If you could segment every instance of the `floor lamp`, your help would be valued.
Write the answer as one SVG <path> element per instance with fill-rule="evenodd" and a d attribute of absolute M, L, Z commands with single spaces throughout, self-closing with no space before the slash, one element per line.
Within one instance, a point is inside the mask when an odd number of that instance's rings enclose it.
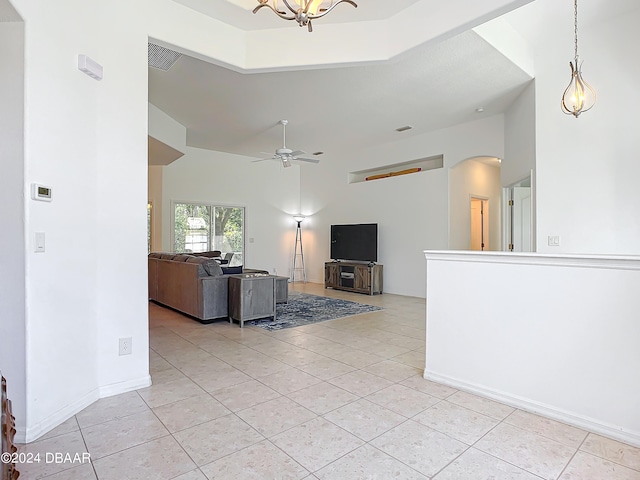
<path fill-rule="evenodd" d="M 292 217 L 297 222 L 296 235 L 293 260 L 292 277 L 291 281 L 296 283 L 296 272 L 302 272 L 302 279 L 303 283 L 306 283 L 306 273 L 304 261 L 303 247 L 302 242 L 302 238 L 301 223 L 306 217 L 302 215 L 296 215 Z M 298 274 L 298 282 L 300 276 Z"/>

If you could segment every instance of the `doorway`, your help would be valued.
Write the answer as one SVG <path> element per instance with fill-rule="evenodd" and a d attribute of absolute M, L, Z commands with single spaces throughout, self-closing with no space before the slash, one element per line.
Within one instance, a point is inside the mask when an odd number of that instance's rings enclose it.
<path fill-rule="evenodd" d="M 484 251 L 489 249 L 489 202 L 487 198 L 471 197 L 470 200 L 471 226 L 470 231 L 471 233 L 470 238 L 471 242 L 470 249 L 473 251 Z"/>
<path fill-rule="evenodd" d="M 517 252 L 530 252 L 535 251 L 533 235 L 533 226 L 534 222 L 533 215 L 533 197 L 531 176 L 526 178 L 510 186 L 503 189 L 503 196 L 505 200 L 505 237 L 506 241 L 505 250 Z"/>

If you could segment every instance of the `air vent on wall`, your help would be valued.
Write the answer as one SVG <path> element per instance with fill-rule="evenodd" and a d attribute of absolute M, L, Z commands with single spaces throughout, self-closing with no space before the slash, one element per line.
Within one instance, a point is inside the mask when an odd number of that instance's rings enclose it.
<path fill-rule="evenodd" d="M 148 43 L 148 66 L 163 70 L 168 71 L 182 55 L 182 54 L 158 45 L 152 43 Z"/>

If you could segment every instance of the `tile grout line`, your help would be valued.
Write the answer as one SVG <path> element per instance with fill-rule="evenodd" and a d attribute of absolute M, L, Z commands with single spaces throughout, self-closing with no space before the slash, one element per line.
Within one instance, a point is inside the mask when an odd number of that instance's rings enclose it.
<path fill-rule="evenodd" d="M 640 448 L 617 440 L 611 439 L 609 437 L 605 437 L 595 432 L 587 431 L 587 434 L 580 444 L 576 453 L 581 452 L 587 455 L 590 455 L 606 462 L 612 463 L 621 467 L 627 468 L 632 471 L 640 473 L 640 463 L 637 468 L 631 467 L 602 456 L 598 455 L 599 454 L 589 452 L 585 450 L 580 450 L 589 437 L 589 435 L 597 435 L 608 440 L 612 440 L 628 447 L 635 448 Z"/>
<path fill-rule="evenodd" d="M 483 453 L 490 456 L 508 464 L 512 466 L 528 473 L 534 476 L 544 479 L 545 478 L 525 468 L 519 466 L 507 460 L 497 456 L 478 447 L 477 448 L 477 444 L 496 428 L 502 424 L 508 425 L 528 433 L 536 433 L 529 430 L 518 427 L 505 422 L 505 421 L 511 414 L 502 420 L 497 423 L 492 429 L 487 432 L 475 442 L 470 446 Z M 567 446 L 556 441 L 555 443 L 565 446 Z M 519 409 L 515 409 L 513 413 Z"/>
<path fill-rule="evenodd" d="M 508 425 L 539 436 L 546 439 L 560 444 L 566 447 L 575 448 L 558 441 L 546 435 L 537 433 L 535 431 L 525 428 L 521 428 L 516 425 L 513 425 L 507 421 L 509 417 L 519 410 L 515 410 L 505 417 L 501 419 L 500 418 L 490 417 L 499 422 L 495 426 L 478 439 L 473 445 L 468 447 L 466 451 L 467 451 L 471 448 L 476 448 L 475 445 L 484 438 L 492 431 L 501 424 Z M 314 353 L 323 357 L 342 363 L 345 363 L 330 357 L 325 356 L 327 355 L 322 354 L 301 346 L 288 340 L 291 340 L 296 337 L 283 339 L 267 335 L 257 332 L 255 332 L 256 334 L 263 335 L 266 337 L 271 338 L 279 342 L 285 343 L 289 345 L 293 345 L 294 347 L 299 348 L 305 351 Z M 274 359 L 278 361 L 283 361 L 278 358 L 276 353 L 266 353 L 262 351 L 254 349 L 254 347 L 262 344 L 269 343 L 268 341 L 261 342 L 259 343 L 255 343 L 252 345 L 241 343 L 229 337 L 224 337 L 227 339 L 224 341 L 232 342 L 236 343 L 240 345 L 248 348 L 268 357 Z M 350 328 L 343 328 L 346 326 L 342 326 L 338 327 L 328 327 L 333 330 L 345 332 L 351 335 L 358 336 L 362 338 L 366 338 L 374 341 L 378 341 L 376 339 L 366 336 L 357 331 Z M 372 372 L 368 372 L 364 369 L 371 365 L 374 365 L 383 361 L 388 360 L 394 357 L 381 357 L 381 361 L 358 368 L 352 366 L 351 364 L 350 366 L 354 368 L 353 372 L 361 371 L 377 376 L 386 380 L 388 380 Z M 301 335 L 309 335 L 315 338 L 323 339 L 336 344 L 348 346 L 348 345 L 338 342 L 330 338 L 320 337 L 311 333 L 301 333 Z M 588 435 L 581 441 L 580 447 L 577 448 L 572 457 L 564 468 L 560 475 L 561 476 L 564 472 L 575 456 L 585 442 Z M 294 368 L 298 371 L 306 373 L 315 377 L 315 375 L 311 374 L 300 369 L 298 365 L 293 365 L 283 362 L 290 368 Z M 346 406 L 360 399 L 367 399 L 368 395 L 364 396 L 357 395 L 358 398 L 351 401 L 342 406 Z M 337 407 L 329 411 L 322 414 L 316 414 L 316 418 L 319 416 L 323 418 L 329 413 L 343 407 Z M 292 393 L 300 390 L 295 390 L 286 394 L 282 394 L 276 390 L 277 393 L 286 398 L 290 400 L 296 402 L 292 399 L 288 396 Z M 464 408 L 480 414 L 485 415 L 484 413 L 478 412 L 472 408 L 467 407 L 462 405 L 454 404 L 462 408 Z M 270 388 L 272 388 L 262 382 L 259 377 L 257 378 L 249 375 L 249 377 Z M 179 332 L 179 328 L 174 326 L 176 331 L 171 330 L 174 334 L 182 338 Z M 331 379 L 324 380 L 318 377 L 319 381 L 324 382 L 330 383 L 332 379 L 342 375 L 338 375 L 338 376 L 330 378 Z M 424 347 L 416 347 L 418 348 L 408 350 L 414 352 L 420 353 L 424 355 L 424 352 L 419 352 L 417 351 Z M 412 387 L 404 386 L 421 393 L 428 395 L 424 392 Z M 501 459 L 500 460 L 517 468 L 521 468 L 516 465 L 511 464 L 511 463 Z M 592 454 L 596 457 L 608 461 L 612 461 L 598 455 Z M 498 458 L 493 455 L 483 451 L 479 450 L 485 454 L 490 456 L 494 458 Z M 392 384 L 397 385 L 402 385 L 400 381 L 397 381 Z M 203 349 L 201 349 L 216 358 L 215 354 L 213 354 Z M 215 398 L 209 391 L 205 392 L 214 398 Z M 630 467 L 624 466 L 625 468 L 629 468 L 634 471 L 636 470 Z M 529 473 L 539 478 L 539 476 L 530 472 Z M 444 399 L 439 399 L 438 403 L 442 402 Z M 243 371 L 230 364 L 234 368 L 239 369 L 237 370 Z M 187 374 L 186 377 L 193 381 Z M 366 353 L 370 353 L 365 350 L 361 350 Z M 458 458 L 465 453 L 464 452 L 457 457 Z M 378 331 L 382 331 L 382 329 L 375 329 Z M 397 354 L 396 357 L 403 354 Z M 237 415 L 236 411 L 231 413 L 233 413 Z M 226 363 L 228 363 L 221 359 L 219 359 Z M 343 427 L 340 427 L 336 425 L 339 429 Z M 369 442 L 365 442 L 365 444 L 369 444 Z M 300 335 L 295 336 L 300 338 Z M 380 405 L 383 408 L 387 408 L 381 405 Z M 424 410 L 433 407 L 431 406 Z M 391 345 L 398 346 L 393 344 L 388 344 Z M 197 348 L 201 348 L 200 347 L 196 345 Z M 356 350 L 360 350 L 359 348 L 356 348 Z M 336 386 L 337 389 L 341 387 Z M 618 462 L 611 462 L 615 464 Z M 302 407 L 306 408 L 303 404 Z M 410 327 L 412 325 L 406 325 Z M 189 343 L 193 343 L 190 340 Z M 403 365 L 409 365 L 403 363 Z M 182 371 L 178 369 L 182 374 Z M 246 408 L 252 408 L 251 406 Z M 406 337 L 409 338 L 414 338 L 412 337 Z M 401 349 L 402 347 L 397 346 Z M 410 417 L 406 420 L 411 419 Z M 375 449 L 376 447 L 371 446 Z M 377 392 L 381 390 L 376 390 Z M 270 440 L 267 438 L 268 442 Z M 396 363 L 402 363 L 398 362 Z M 278 372 L 273 372 L 276 373 Z M 305 388 L 307 387 L 302 387 Z M 417 415 L 421 412 L 418 413 Z M 331 420 L 326 420 L 329 421 Z M 407 421 L 403 422 L 404 423 Z M 439 432 L 442 433 L 444 432 Z M 394 458 L 396 457 L 391 457 Z"/>
<path fill-rule="evenodd" d="M 588 432 L 580 443 L 580 444 L 576 449 L 569 460 L 566 464 L 562 469 L 557 477 L 558 480 L 563 475 L 567 468 L 571 463 L 574 459 L 582 446 L 588 437 Z"/>

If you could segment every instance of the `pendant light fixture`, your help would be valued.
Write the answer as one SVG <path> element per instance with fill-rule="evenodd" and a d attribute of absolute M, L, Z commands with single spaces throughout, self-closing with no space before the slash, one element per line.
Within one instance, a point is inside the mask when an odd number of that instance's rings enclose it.
<path fill-rule="evenodd" d="M 339 3 L 347 3 L 357 8 L 357 4 L 351 0 L 258 0 L 259 5 L 253 10 L 254 14 L 263 7 L 268 7 L 277 15 L 286 20 L 294 20 L 298 23 L 300 27 L 307 26 L 309 32 L 312 32 L 312 20 L 323 17 L 336 7 Z M 287 12 L 284 7 L 289 11 Z"/>
<path fill-rule="evenodd" d="M 577 117 L 582 113 L 591 109 L 594 105 L 596 101 L 596 91 L 583 79 L 581 69 L 583 63 L 579 63 L 578 48 L 578 19 L 577 0 L 574 0 L 574 42 L 575 48 L 574 63 L 569 62 L 571 70 L 571 80 L 562 97 L 561 106 L 563 113 Z"/>

